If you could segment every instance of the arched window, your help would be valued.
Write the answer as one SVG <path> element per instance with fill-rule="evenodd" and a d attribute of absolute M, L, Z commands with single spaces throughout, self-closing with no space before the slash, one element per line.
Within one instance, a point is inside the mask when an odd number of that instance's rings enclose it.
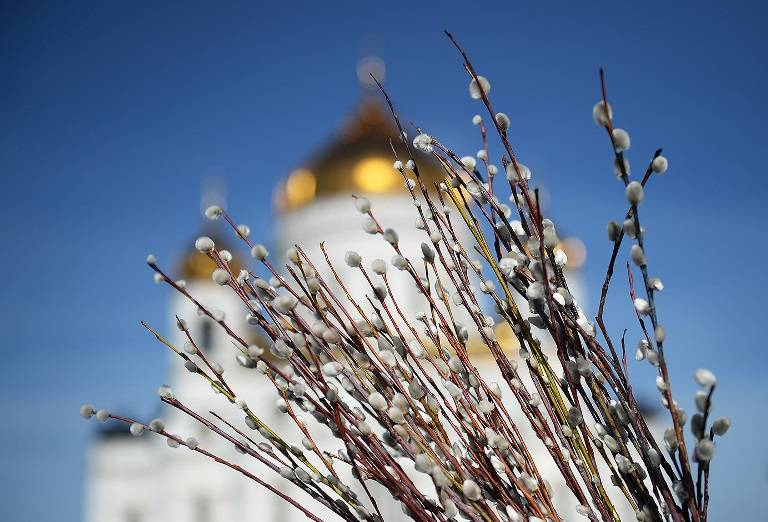
<path fill-rule="evenodd" d="M 194 522 L 211 522 L 212 518 L 212 508 L 210 500 L 207 496 L 199 495 L 194 498 Z"/>
<path fill-rule="evenodd" d="M 197 341 L 199 345 L 200 349 L 204 350 L 206 353 L 210 353 L 214 349 L 213 343 L 214 335 L 213 328 L 213 324 L 211 320 L 207 317 L 201 319 L 199 339 Z"/>
<path fill-rule="evenodd" d="M 142 522 L 142 517 L 140 511 L 136 508 L 130 507 L 124 511 L 124 522 Z"/>

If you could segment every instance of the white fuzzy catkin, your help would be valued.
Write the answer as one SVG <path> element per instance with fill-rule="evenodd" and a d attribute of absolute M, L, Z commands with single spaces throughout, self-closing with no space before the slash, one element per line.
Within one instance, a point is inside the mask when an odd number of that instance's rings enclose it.
<path fill-rule="evenodd" d="M 220 268 L 216 268 L 212 274 L 212 280 L 216 283 L 223 286 L 228 284 L 231 280 L 231 276 L 228 271 Z"/>
<path fill-rule="evenodd" d="M 214 249 L 215 245 L 213 241 L 210 237 L 204 236 L 200 236 L 195 242 L 195 248 L 199 251 L 203 253 L 209 253 Z"/>
<path fill-rule="evenodd" d="M 449 368 L 455 373 L 460 373 L 465 370 L 464 365 L 461 361 L 457 356 L 454 356 L 449 359 L 448 364 Z"/>
<path fill-rule="evenodd" d="M 480 488 L 476 482 L 470 479 L 468 479 L 463 482 L 462 487 L 462 493 L 468 500 L 473 501 L 479 501 L 482 497 L 482 493 Z"/>
<path fill-rule="evenodd" d="M 488 94 L 490 92 L 491 88 L 490 82 L 485 77 L 477 75 L 477 79 L 473 78 L 470 82 L 469 87 L 470 98 L 477 100 L 482 98 L 482 93 Z"/>
<path fill-rule="evenodd" d="M 617 454 L 620 449 L 620 445 L 611 435 L 607 434 L 603 436 L 602 440 L 603 444 L 612 452 Z"/>
<path fill-rule="evenodd" d="M 522 179 L 528 181 L 531 177 L 531 170 L 526 166 L 522 164 L 517 163 L 517 170 L 513 163 L 509 163 L 506 168 L 506 175 L 508 180 L 514 183 L 518 182 Z"/>
<path fill-rule="evenodd" d="M 220 206 L 216 205 L 212 205 L 207 207 L 204 213 L 206 217 L 210 220 L 218 220 L 223 214 L 223 210 Z"/>
<path fill-rule="evenodd" d="M 335 377 L 342 373 L 343 369 L 343 365 L 337 361 L 333 361 L 327 363 L 323 365 L 323 372 L 326 376 L 331 377 Z"/>
<path fill-rule="evenodd" d="M 384 275 L 387 271 L 387 267 L 386 262 L 382 259 L 376 259 L 371 262 L 371 270 L 375 273 L 379 275 Z"/>
<path fill-rule="evenodd" d="M 632 462 L 621 454 L 616 454 L 616 463 L 618 468 L 621 473 L 625 474 L 629 473 L 632 468 Z"/>
<path fill-rule="evenodd" d="M 703 387 L 708 388 L 715 386 L 716 382 L 716 377 L 713 372 L 707 369 L 703 368 L 698 368 L 695 373 L 695 379 L 698 384 Z"/>
<path fill-rule="evenodd" d="M 473 116 L 471 121 L 473 125 L 479 125 L 483 121 L 481 116 L 478 114 L 477 114 Z"/>
<path fill-rule="evenodd" d="M 621 237 L 622 229 L 618 222 L 614 221 L 610 221 L 607 226 L 607 233 L 609 241 L 615 242 Z"/>
<path fill-rule="evenodd" d="M 246 350 L 249 357 L 253 359 L 257 359 L 263 355 L 264 351 L 264 349 L 257 345 L 253 344 L 248 346 Z"/>
<path fill-rule="evenodd" d="M 321 335 L 326 342 L 330 344 L 339 345 L 342 339 L 340 334 L 335 328 L 331 327 L 332 328 L 325 328 Z"/>
<path fill-rule="evenodd" d="M 393 422 L 397 424 L 402 424 L 405 422 L 405 418 L 403 410 L 395 406 L 391 406 L 387 411 L 387 414 L 390 419 Z"/>
<path fill-rule="evenodd" d="M 630 148 L 631 142 L 629 134 L 623 129 L 615 128 L 612 132 L 613 141 L 617 152 L 622 152 L 627 150 Z"/>
<path fill-rule="evenodd" d="M 165 426 L 164 422 L 160 419 L 157 418 L 152 420 L 149 424 L 149 426 L 150 430 L 154 432 L 159 433 L 164 431 Z"/>
<path fill-rule="evenodd" d="M 182 318 L 177 318 L 176 323 L 177 328 L 181 331 L 188 331 L 189 327 L 187 321 Z"/>
<path fill-rule="evenodd" d="M 105 409 L 101 409 L 96 412 L 96 418 L 101 422 L 106 422 L 109 418 L 109 411 Z"/>
<path fill-rule="evenodd" d="M 643 201 L 644 191 L 643 187 L 640 182 L 635 181 L 631 181 L 627 186 L 625 190 L 627 199 L 631 205 L 636 205 Z"/>
<path fill-rule="evenodd" d="M 379 411 L 383 411 L 387 409 L 387 401 L 381 393 L 377 392 L 372 392 L 368 397 L 368 402 L 373 409 Z"/>
<path fill-rule="evenodd" d="M 237 226 L 237 230 L 241 237 L 246 238 L 250 236 L 251 230 L 249 226 L 245 224 L 241 224 Z"/>
<path fill-rule="evenodd" d="M 647 260 L 643 250 L 639 245 L 636 244 L 631 247 L 630 251 L 630 255 L 633 261 L 637 266 L 641 267 L 647 265 Z"/>
<path fill-rule="evenodd" d="M 95 414 L 95 410 L 93 406 L 89 404 L 86 404 L 82 405 L 79 411 L 81 416 L 86 419 L 90 419 Z"/>
<path fill-rule="evenodd" d="M 370 425 L 366 422 L 364 421 L 359 421 L 354 425 L 357 429 L 362 435 L 367 436 L 372 434 L 372 429 Z"/>
<path fill-rule="evenodd" d="M 374 220 L 369 216 L 366 215 L 363 219 L 362 223 L 362 227 L 365 232 L 372 235 L 378 233 L 378 226 Z"/>
<path fill-rule="evenodd" d="M 379 353 L 379 357 L 384 364 L 390 368 L 394 368 L 397 364 L 397 360 L 393 352 L 388 350 L 386 351 L 382 351 Z"/>
<path fill-rule="evenodd" d="M 495 115 L 495 120 L 500 129 L 504 131 L 508 130 L 510 126 L 510 119 L 508 115 L 502 112 L 500 112 Z"/>
<path fill-rule="evenodd" d="M 567 254 L 561 249 L 557 249 L 554 253 L 555 263 L 558 267 L 563 268 L 567 266 L 568 260 Z"/>
<path fill-rule="evenodd" d="M 707 412 L 711 408 L 711 404 L 709 398 L 709 392 L 702 390 L 697 390 L 694 394 L 694 402 L 698 411 L 703 413 Z"/>
<path fill-rule="evenodd" d="M 478 408 L 482 413 L 487 414 L 491 413 L 495 408 L 495 404 L 490 401 L 486 399 L 484 399 L 478 402 Z"/>
<path fill-rule="evenodd" d="M 668 161 L 666 157 L 660 155 L 653 160 L 651 166 L 653 172 L 659 174 L 665 173 L 668 167 Z"/>
<path fill-rule="evenodd" d="M 648 315 L 650 312 L 650 306 L 648 302 L 644 299 L 640 298 L 636 298 L 634 301 L 634 305 L 636 309 L 640 314 L 644 315 Z"/>
<path fill-rule="evenodd" d="M 295 247 L 291 247 L 286 250 L 286 254 L 285 255 L 288 260 L 292 263 L 298 265 L 299 261 L 299 256 L 298 249 Z"/>
<path fill-rule="evenodd" d="M 530 284 L 526 291 L 526 294 L 529 300 L 538 300 L 543 299 L 544 295 L 544 288 L 542 284 L 538 282 L 535 282 Z"/>
<path fill-rule="evenodd" d="M 132 423 L 130 426 L 129 430 L 132 436 L 136 437 L 140 436 L 144 433 L 145 429 L 144 425 L 143 425 L 139 423 Z"/>
<path fill-rule="evenodd" d="M 434 151 L 432 136 L 423 133 L 416 136 L 413 141 L 413 147 L 422 152 L 428 154 Z"/>
<path fill-rule="evenodd" d="M 415 461 L 415 469 L 422 473 L 429 473 L 433 470 L 435 466 L 433 461 L 430 456 L 425 453 L 421 453 L 416 456 Z"/>
<path fill-rule="evenodd" d="M 445 380 L 447 381 L 443 381 L 443 385 L 446 390 L 453 398 L 457 398 L 462 395 L 462 391 L 457 385 L 450 381 Z"/>
<path fill-rule="evenodd" d="M 631 238 L 636 240 L 637 236 L 637 232 L 634 219 L 630 218 L 623 221 L 623 232 Z"/>
<path fill-rule="evenodd" d="M 355 200 L 355 206 L 358 211 L 363 214 L 367 214 L 370 211 L 371 207 L 370 201 L 364 197 L 356 197 Z"/>
<path fill-rule="evenodd" d="M 399 241 L 399 235 L 393 228 L 388 228 L 384 230 L 383 234 L 384 240 L 391 244 L 397 245 Z"/>
<path fill-rule="evenodd" d="M 730 420 L 726 417 L 722 417 L 715 420 L 712 424 L 712 429 L 715 434 L 719 436 L 723 436 L 727 432 L 730 427 Z"/>
<path fill-rule="evenodd" d="M 477 163 L 475 158 L 471 156 L 465 156 L 460 159 L 460 160 L 463 165 L 470 171 L 474 171 L 476 168 Z"/>
<path fill-rule="evenodd" d="M 623 162 L 619 162 L 618 158 L 614 158 L 613 162 L 614 173 L 617 179 L 622 179 L 626 173 L 627 177 L 631 172 L 630 163 L 628 158 L 624 157 Z"/>
<path fill-rule="evenodd" d="M 268 257 L 269 253 L 267 249 L 263 245 L 259 244 L 255 244 L 251 250 L 251 256 L 255 259 L 262 261 Z"/>
<path fill-rule="evenodd" d="M 568 423 L 571 427 L 575 427 L 583 422 L 583 416 L 581 411 L 577 407 L 573 406 L 568 410 L 567 419 Z"/>
<path fill-rule="evenodd" d="M 156 264 L 157 260 L 155 256 L 153 254 L 149 254 L 146 258 L 146 263 L 150 265 L 152 265 Z"/>
<path fill-rule="evenodd" d="M 362 259 L 359 253 L 352 251 L 347 251 L 344 258 L 345 262 L 348 266 L 352 268 L 356 268 L 360 266 Z"/>
<path fill-rule="evenodd" d="M 594 121 L 598 125 L 604 126 L 607 125 L 612 117 L 612 109 L 610 105 L 601 100 L 596 104 L 594 106 L 592 112 Z"/>
<path fill-rule="evenodd" d="M 695 453 L 697 458 L 701 461 L 705 462 L 709 461 L 713 457 L 715 449 L 714 443 L 708 438 L 705 438 L 698 441 L 695 448 Z"/>

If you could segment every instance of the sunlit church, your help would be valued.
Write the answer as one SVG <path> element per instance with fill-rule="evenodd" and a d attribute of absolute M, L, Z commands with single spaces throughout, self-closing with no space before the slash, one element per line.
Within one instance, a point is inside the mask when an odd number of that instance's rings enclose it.
<path fill-rule="evenodd" d="M 352 113 L 328 143 L 290 174 L 275 189 L 274 238 L 270 250 L 277 256 L 294 243 L 302 245 L 314 259 L 322 259 L 319 243 L 322 239 L 337 266 L 343 266 L 342 257 L 347 250 L 357 250 L 365 260 L 391 257 L 391 249 L 378 237 L 365 234 L 349 194 L 363 195 L 371 199 L 378 221 L 398 230 L 406 254 L 419 259 L 424 233 L 414 226 L 416 215 L 411 198 L 404 187 L 399 173 L 393 170 L 389 139 L 397 134 L 386 111 L 374 93 L 363 86 L 361 97 Z M 171 449 L 159 436 L 132 437 L 124 425 L 109 422 L 94 440 L 88 455 L 85 513 L 87 522 L 230 522 L 303 520 L 304 515 L 240 474 L 183 448 Z M 299 431 L 276 409 L 274 387 L 261 375 L 238 365 L 228 338 L 216 323 L 198 315 L 193 304 L 176 294 L 169 303 L 168 318 L 178 315 L 188 321 L 193 333 L 210 358 L 222 363 L 228 381 L 262 418 L 277 431 L 294 435 L 300 441 Z M 212 263 L 202 254 L 192 251 L 182 254 L 174 277 L 185 280 L 188 291 L 205 305 L 222 313 L 237 332 L 252 331 L 251 340 L 256 343 L 266 342 L 247 324 L 243 305 L 230 290 L 211 282 Z M 202 446 L 237 463 L 300 500 L 302 493 L 259 463 L 235 452 L 234 448 L 185 415 L 167 408 L 158 412 L 171 432 L 198 438 Z M 174 359 L 167 381 L 177 396 L 200 412 L 217 411 L 238 427 L 246 429 L 237 412 Z M 569 259 L 569 281 L 575 294 L 583 304 L 583 292 L 579 269 L 585 258 L 584 246 L 575 237 L 562 240 Z M 425 302 L 404 278 L 393 283 L 403 305 L 411 315 L 424 308 Z M 473 361 L 490 380 L 497 380 L 494 361 L 478 349 Z M 199 232 L 214 237 L 219 248 L 236 247 L 222 226 L 212 230 L 203 226 Z M 514 336 L 501 327 L 496 333 L 511 357 L 517 357 Z M 555 497 L 564 506 L 574 505 L 564 484 L 552 482 Z M 386 520 L 404 519 L 398 504 L 382 501 Z M 429 183 L 441 178 L 438 165 L 425 163 L 421 170 Z M 547 477 L 547 465 L 554 466 L 543 448 L 532 442 L 532 452 L 541 456 L 543 475 Z M 366 290 L 362 281 L 346 281 L 353 294 L 360 295 Z M 166 332 L 175 332 L 173 342 L 180 346 L 186 341 L 170 321 Z M 332 444 L 332 439 L 318 428 L 317 437 Z M 243 257 L 232 261 L 243 266 L 252 259 Z M 466 244 L 471 244 L 471 238 L 464 231 Z M 329 281 L 333 276 L 320 272 Z M 510 403 L 512 412 L 520 410 Z"/>

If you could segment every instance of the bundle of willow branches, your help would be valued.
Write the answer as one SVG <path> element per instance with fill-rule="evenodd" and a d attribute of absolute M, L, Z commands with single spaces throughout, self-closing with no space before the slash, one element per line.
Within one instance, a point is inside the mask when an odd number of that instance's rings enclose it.
<path fill-rule="evenodd" d="M 612 251 L 594 322 L 590 321 L 569 290 L 563 253 L 553 222 L 542 215 L 538 190 L 531 188 L 530 170 L 518 161 L 508 138 L 509 117 L 492 109 L 489 80 L 477 74 L 463 49 L 447 34 L 463 57 L 471 97 L 481 101 L 490 116 L 488 129 L 480 115 L 472 120 L 481 130 L 483 147 L 476 157 L 459 157 L 432 135 L 421 132 L 408 139 L 387 94 L 381 89 L 396 121 L 407 157 L 399 157 L 393 145 L 394 167 L 402 176 L 425 236 L 421 259 L 410 259 L 402 252 L 397 232 L 380 223 L 368 199 L 353 198 L 368 231 L 391 245 L 392 261 L 364 260 L 353 250 L 345 254 L 345 268 L 334 266 L 323 245 L 324 259 L 311 259 L 300 246 L 289 249 L 285 269 L 275 269 L 264 246 L 251 242 L 248 229 L 219 207 L 208 208 L 206 216 L 225 221 L 272 277 L 269 283 L 248 269 L 235 273 L 229 253 L 218 249 L 210 238 L 200 237 L 195 246 L 214 261 L 213 281 L 229 288 L 241 299 L 250 322 L 271 338 L 268 351 L 248 343 L 217 314 L 204 306 L 159 267 L 153 255 L 146 258 L 157 279 L 168 283 L 224 329 L 233 342 L 239 363 L 274 384 L 280 407 L 304 434 L 301 447 L 272 429 L 230 386 L 217 363 L 207 359 L 183 318 L 176 319 L 188 342 L 178 348 L 147 324 L 147 328 L 224 399 L 245 413 L 245 426 L 259 433 L 259 442 L 220 417 L 202 416 L 164 386 L 158 391 L 162 401 L 189 416 L 317 501 L 302 503 L 260 477 L 202 447 L 197 440 L 173 435 L 159 419 L 146 423 L 84 405 L 82 416 L 128 423 L 134 436 L 149 430 L 167 439 L 169 446 L 184 446 L 244 474 L 314 520 L 329 510 L 345 520 L 380 520 L 384 517 L 369 484 L 376 482 L 415 520 L 533 521 L 562 520 L 567 515 L 553 496 L 550 480 L 564 481 L 580 515 L 592 520 L 619 520 L 627 511 L 639 520 L 706 521 L 714 436 L 724 434 L 730 425 L 727 418 L 709 419 L 715 376 L 702 368 L 694 374 L 701 388 L 694 399 L 697 412 L 689 419 L 692 439 L 685 436 L 686 415 L 675 400 L 664 352 L 665 334 L 654 304 L 662 282 L 649 276 L 648 256 L 639 212 L 648 181 L 667 170 L 667 160 L 657 150 L 640 179 L 632 180 L 625 152 L 630 144 L 628 132 L 615 127 L 601 71 L 602 96 L 592 111 L 596 123 L 606 129 L 617 179 L 625 185 L 628 205 L 624 220 L 607 225 Z M 622 246 L 630 241 L 629 286 L 643 336 L 635 356 L 657 368 L 657 386 L 672 426 L 656 439 L 639 409 L 629 378 L 623 338 L 619 352 L 602 319 L 607 293 Z M 423 298 L 424 310 L 410 317 L 389 285 L 393 277 L 408 277 Z M 468 355 L 467 343 L 480 342 L 496 363 L 502 383 L 488 382 Z M 342 449 L 319 448 L 299 409 L 327 429 Z M 425 154 L 442 166 L 444 181 L 429 187 L 418 169 Z M 518 351 L 512 355 L 495 335 L 494 322 L 506 322 L 514 333 Z M 367 296 L 351 295 L 344 283 L 352 270 L 364 278 L 371 291 Z M 502 170 L 489 163 L 488 130 L 499 135 Z M 547 451 L 535 458 L 522 431 L 533 434 Z M 500 178 L 510 189 L 510 205 L 502 204 L 495 193 Z M 334 281 L 323 279 L 318 263 L 328 266 Z M 643 284 L 634 286 L 631 274 L 639 269 Z M 541 476 L 547 466 L 558 476 Z M 549 358 L 543 345 L 554 347 Z"/>

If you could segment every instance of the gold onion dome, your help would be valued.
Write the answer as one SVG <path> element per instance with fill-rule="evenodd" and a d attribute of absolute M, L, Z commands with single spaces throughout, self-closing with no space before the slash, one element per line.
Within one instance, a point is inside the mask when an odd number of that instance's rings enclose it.
<path fill-rule="evenodd" d="M 391 117 L 382 104 L 372 97 L 367 97 L 361 103 L 331 143 L 321 150 L 303 167 L 296 169 L 276 188 L 275 205 L 280 212 L 290 212 L 318 199 L 339 195 L 370 195 L 405 192 L 402 175 L 393 168 L 394 157 L 390 144 L 390 139 L 400 159 L 405 163 L 408 157 Z M 441 167 L 434 159 L 421 154 L 416 158 L 420 174 L 428 188 L 443 179 Z"/>

